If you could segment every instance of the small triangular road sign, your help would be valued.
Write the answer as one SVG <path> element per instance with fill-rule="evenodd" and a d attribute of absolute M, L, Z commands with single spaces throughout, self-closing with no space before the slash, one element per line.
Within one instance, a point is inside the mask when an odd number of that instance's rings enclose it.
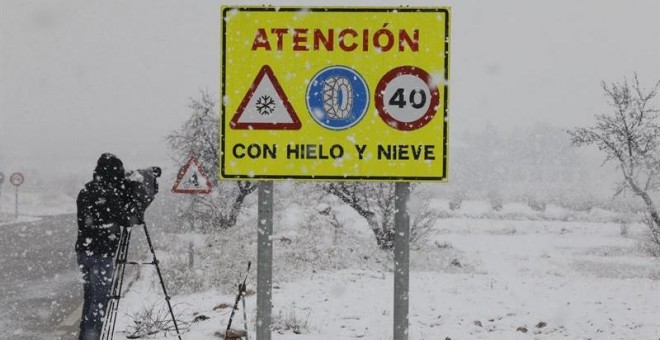
<path fill-rule="evenodd" d="M 171 192 L 177 193 L 196 194 L 207 194 L 211 192 L 212 188 L 210 180 L 201 167 L 193 155 L 189 160 L 180 170 Z"/>
<path fill-rule="evenodd" d="M 297 115 L 272 70 L 268 65 L 264 65 L 260 70 L 234 115 L 230 123 L 231 129 L 279 130 L 296 130 L 301 128 L 301 123 Z"/>

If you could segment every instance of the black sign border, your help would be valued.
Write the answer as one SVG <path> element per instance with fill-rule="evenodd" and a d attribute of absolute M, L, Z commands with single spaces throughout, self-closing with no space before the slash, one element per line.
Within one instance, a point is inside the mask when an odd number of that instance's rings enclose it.
<path fill-rule="evenodd" d="M 221 180 L 301 180 L 320 181 L 324 180 L 341 181 L 382 181 L 433 182 L 447 182 L 448 132 L 448 82 L 450 77 L 449 70 L 450 13 L 449 8 L 417 7 L 296 7 L 275 7 L 227 6 L 222 8 L 221 34 L 222 38 L 221 63 L 221 95 L 220 99 L 222 118 L 220 122 L 220 136 L 221 142 L 219 167 Z M 226 59 L 226 20 L 229 11 L 244 11 L 271 12 L 295 12 L 303 10 L 314 12 L 327 12 L 331 13 L 338 12 L 435 12 L 445 14 L 445 66 L 445 82 L 443 88 L 444 119 L 443 144 L 443 173 L 439 176 L 319 176 L 311 175 L 305 176 L 273 175 L 256 175 L 252 176 L 242 175 L 226 175 L 225 170 L 225 131 L 226 107 L 223 99 L 226 94 L 226 75 L 225 71 Z"/>

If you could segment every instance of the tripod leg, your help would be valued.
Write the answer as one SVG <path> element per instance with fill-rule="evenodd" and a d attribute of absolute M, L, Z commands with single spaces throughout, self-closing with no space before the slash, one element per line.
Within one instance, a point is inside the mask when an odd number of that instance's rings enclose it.
<path fill-rule="evenodd" d="M 153 264 L 155 265 L 156 269 L 160 282 L 169 310 L 174 326 L 178 336 L 178 339 L 181 340 L 181 336 L 173 310 L 170 301 L 170 297 L 167 292 L 165 284 L 160 270 L 153 245 L 147 229 L 146 222 L 143 226 L 146 238 L 151 252 L 153 256 Z"/>
<path fill-rule="evenodd" d="M 110 296 L 110 300 L 106 309 L 105 318 L 102 331 L 101 339 L 106 340 L 111 340 L 113 339 L 116 322 L 117 311 L 122 288 L 129 245 L 130 244 L 131 228 L 122 228 L 117 252 L 115 260 Z"/>
<path fill-rule="evenodd" d="M 246 340 L 249 340 L 248 332 L 248 328 L 246 311 L 246 307 L 245 296 L 242 296 L 242 306 L 243 312 L 244 326 L 246 334 Z"/>

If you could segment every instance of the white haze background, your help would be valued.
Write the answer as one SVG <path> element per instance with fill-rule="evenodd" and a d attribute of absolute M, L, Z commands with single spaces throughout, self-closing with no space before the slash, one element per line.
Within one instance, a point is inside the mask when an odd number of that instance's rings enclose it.
<path fill-rule="evenodd" d="M 417 195 L 431 192 L 430 207 L 442 213 L 427 244 L 413 246 L 411 281 L 411 339 L 444 339 L 445 334 L 460 338 L 527 339 L 537 334 L 539 339 L 574 338 L 659 338 L 658 260 L 644 254 L 637 245 L 645 226 L 608 209 L 621 207 L 610 202 L 617 173 L 609 167 L 600 168 L 602 157 L 596 150 L 570 148 L 565 129 L 593 124 L 593 114 L 609 111 L 599 82 L 617 81 L 636 72 L 646 87 L 660 79 L 660 0 L 582 1 L 462 1 L 416 1 L 405 5 L 451 6 L 450 123 L 449 184 L 423 186 Z M 129 169 L 159 164 L 166 169 L 158 204 L 151 211 L 154 222 L 172 212 L 170 188 L 176 168 L 163 138 L 189 118 L 188 100 L 204 90 L 217 97 L 220 74 L 220 6 L 229 3 L 214 1 L 153 0 L 143 1 L 62 1 L 0 0 L 0 172 L 24 172 L 21 221 L 30 221 L 33 216 L 75 211 L 75 194 L 90 177 L 94 162 L 103 151 L 115 152 Z M 311 319 L 306 339 L 389 339 L 391 319 L 391 258 L 377 248 L 365 221 L 344 206 L 332 207 L 345 227 L 342 243 L 334 244 L 327 220 L 318 214 L 316 199 L 300 200 L 293 183 L 277 183 L 275 279 L 281 285 L 274 295 L 276 320 L 286 319 L 292 311 Z M 226 311 L 211 311 L 217 303 L 234 299 L 225 290 L 183 295 L 209 276 L 230 287 L 234 282 L 223 270 L 239 273 L 254 250 L 254 194 L 237 227 L 220 235 L 157 231 L 156 240 L 177 303 L 183 303 L 188 321 L 197 312 L 212 316 L 212 321 L 198 324 L 185 338 L 210 339 L 227 319 Z M 125 308 L 136 311 L 147 298 L 160 299 L 149 275 L 130 290 Z M 271 5 L 355 5 L 349 1 L 266 2 Z M 14 201 L 6 181 L 1 210 L 9 220 Z M 186 254 L 191 241 L 198 252 L 195 270 L 188 270 Z M 75 332 L 79 312 L 71 312 L 61 333 Z M 402 6 L 402 2 L 360 1 L 360 6 Z M 496 212 L 487 200 L 501 194 L 505 205 Z M 523 196 L 551 204 L 537 212 Z M 0 330 L 29 335 L 30 328 L 4 327 L 1 321 Z M 254 326 L 254 297 L 248 298 L 250 328 Z M 279 340 L 301 338 L 290 331 L 274 336 Z M 461 208 L 449 209 L 452 199 L 465 199 Z M 27 249 L 21 254 L 11 260 L 28 262 Z M 27 300 L 41 289 L 18 293 Z M 328 265 L 346 269 L 316 273 Z M 66 285 L 77 284 L 74 267 Z M 258 5 L 262 3 L 238 1 L 231 4 Z M 118 330 L 130 322 L 124 315 Z M 44 319 L 50 318 L 50 310 L 43 310 Z M 570 201 L 584 206 L 563 206 Z M 52 217 L 42 217 L 47 227 Z M 529 335 L 517 330 L 525 325 Z"/>
<path fill-rule="evenodd" d="M 218 94 L 220 53 L 219 34 L 219 9 L 223 1 L 63 1 L 3 0 L 0 4 L 0 163 L 4 172 L 22 171 L 45 177 L 55 174 L 87 174 L 99 153 L 113 151 L 131 167 L 170 162 L 169 154 L 163 138 L 187 118 L 189 98 L 198 95 L 200 90 Z M 450 104 L 450 147 L 458 146 L 465 131 L 480 131 L 489 123 L 499 130 L 510 131 L 517 127 L 525 129 L 539 122 L 562 128 L 591 124 L 593 115 L 608 110 L 599 84 L 602 80 L 614 81 L 638 71 L 643 82 L 650 85 L 660 73 L 660 2 L 656 0 L 617 1 L 424 1 L 403 3 L 392 1 L 364 1 L 359 5 L 452 5 Z M 354 5 L 349 2 L 293 1 L 270 2 L 271 5 Z M 450 181 L 461 169 L 450 163 Z M 261 4 L 253 2 L 237 1 L 232 4 Z"/>

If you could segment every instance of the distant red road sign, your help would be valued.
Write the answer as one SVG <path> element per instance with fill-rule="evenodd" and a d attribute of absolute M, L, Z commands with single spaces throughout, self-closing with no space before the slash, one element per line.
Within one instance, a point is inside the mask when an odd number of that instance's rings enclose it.
<path fill-rule="evenodd" d="M 194 194 L 209 194 L 212 190 L 212 184 L 195 157 L 193 155 L 189 160 L 180 170 L 171 192 L 177 193 Z"/>
<path fill-rule="evenodd" d="M 18 187 L 24 183 L 24 177 L 21 173 L 17 172 L 15 173 L 13 173 L 10 177 L 10 181 L 13 185 Z"/>

